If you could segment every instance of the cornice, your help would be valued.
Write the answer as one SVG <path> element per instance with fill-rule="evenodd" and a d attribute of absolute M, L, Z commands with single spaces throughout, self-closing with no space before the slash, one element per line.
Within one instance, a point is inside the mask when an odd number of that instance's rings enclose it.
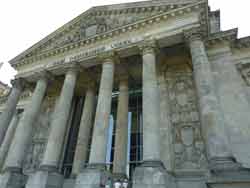
<path fill-rule="evenodd" d="M 66 52 L 69 52 L 75 49 L 93 44 L 97 42 L 105 40 L 121 34 L 137 30 L 145 27 L 154 23 L 158 23 L 169 19 L 177 16 L 184 15 L 193 11 L 196 10 L 203 12 L 207 9 L 206 5 L 204 1 L 200 1 L 200 2 L 185 6 L 186 7 L 175 8 L 176 5 L 168 5 L 168 6 L 172 7 L 173 10 L 166 12 L 161 13 L 157 15 L 144 19 L 138 21 L 130 24 L 125 25 L 91 37 L 75 42 L 66 45 L 55 49 L 46 51 L 40 54 L 29 57 L 24 58 L 25 54 L 22 54 L 19 56 L 10 61 L 11 65 L 15 68 L 26 64 L 30 64 L 34 62 L 39 61 L 44 59 L 62 54 Z M 202 25 L 206 25 L 206 16 L 202 15 L 204 16 L 201 16 L 201 23 Z M 138 9 L 134 8 L 138 11 L 146 11 L 142 8 Z M 28 51 L 32 50 L 36 45 L 32 46 Z M 85 12 L 85 14 L 89 13 L 91 9 L 89 11 Z M 53 34 L 51 35 L 56 35 L 57 31 Z M 97 11 L 96 14 L 100 14 Z M 58 30 L 62 30 L 64 29 L 60 29 Z M 81 14 L 79 17 L 82 16 Z M 62 26 L 65 27 L 67 26 Z"/>
<path fill-rule="evenodd" d="M 216 33 L 210 34 L 210 35 L 206 42 L 206 46 L 209 47 L 222 42 L 228 42 L 232 45 L 233 45 L 237 38 L 238 29 L 236 28 L 234 29 L 233 29 L 225 31 L 221 31 Z"/>
<path fill-rule="evenodd" d="M 234 46 L 233 47 L 238 49 L 245 48 L 250 48 L 250 36 L 246 36 L 248 37 L 241 38 L 236 40 Z"/>
<path fill-rule="evenodd" d="M 61 27 L 40 41 L 10 61 L 11 64 L 21 59 L 32 56 L 32 54 L 29 54 L 33 51 L 36 52 L 36 48 L 38 50 L 52 42 L 58 38 L 76 27 L 80 23 L 78 23 L 83 16 L 89 16 L 87 15 L 93 16 L 118 15 L 122 14 L 139 13 L 137 14 L 156 11 L 162 12 L 171 10 L 188 4 L 188 2 L 185 4 L 166 4 L 166 2 L 158 1 L 144 1 L 146 2 L 133 3 L 129 3 L 113 5 L 109 5 L 93 7 L 89 9 Z"/>

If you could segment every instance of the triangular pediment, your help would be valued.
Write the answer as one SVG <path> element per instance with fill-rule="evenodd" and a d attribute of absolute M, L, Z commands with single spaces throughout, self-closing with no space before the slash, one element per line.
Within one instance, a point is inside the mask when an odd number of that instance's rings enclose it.
<path fill-rule="evenodd" d="M 101 6 L 91 8 L 71 21 L 60 28 L 37 43 L 33 46 L 16 57 L 10 61 L 11 64 L 23 59 L 27 57 L 31 57 L 37 54 L 40 54 L 48 51 L 54 49 L 94 36 L 108 31 L 113 30 L 119 27 L 130 24 L 149 17 L 166 12 L 179 8 L 190 5 L 191 3 L 195 3 L 201 0 L 156 0 L 152 1 L 147 1 L 131 3 L 120 4 Z"/>

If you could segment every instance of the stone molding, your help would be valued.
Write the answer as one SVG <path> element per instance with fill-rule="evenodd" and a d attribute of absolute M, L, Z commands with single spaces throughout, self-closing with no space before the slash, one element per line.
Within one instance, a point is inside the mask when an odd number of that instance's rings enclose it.
<path fill-rule="evenodd" d="M 116 51 L 114 50 L 106 52 L 105 52 L 99 55 L 97 56 L 99 57 L 97 57 L 100 62 L 103 63 L 107 63 L 111 62 L 118 63 L 120 62 L 119 57 Z"/>
<path fill-rule="evenodd" d="M 143 19 L 127 25 L 123 26 L 121 26 L 113 30 L 105 32 L 95 36 L 87 38 L 86 39 L 71 43 L 67 45 L 51 50 L 49 50 L 40 54 L 32 55 L 23 57 L 19 57 L 12 60 L 10 62 L 15 69 L 16 67 L 21 66 L 25 64 L 29 64 L 43 59 L 51 57 L 71 51 L 84 46 L 87 46 L 94 43 L 118 36 L 118 35 L 140 29 L 152 24 L 161 22 L 169 19 L 170 18 L 176 17 L 178 16 L 187 14 L 195 10 L 202 10 L 203 16 L 201 16 L 201 24 L 205 24 L 207 19 L 204 15 L 206 11 L 206 6 L 204 1 L 200 1 L 202 2 L 193 3 L 193 4 L 178 8 L 174 9 L 170 11 L 161 13 L 158 15 Z"/>
<path fill-rule="evenodd" d="M 139 46 L 138 46 L 142 55 L 149 54 L 154 54 L 159 52 L 159 49 L 158 44 L 156 40 L 152 39 L 153 40 L 146 40 L 140 43 Z"/>
<path fill-rule="evenodd" d="M 249 48 L 250 46 L 250 37 L 249 36 L 247 37 L 241 38 L 236 41 L 234 45 L 234 47 L 239 49 L 242 48 Z"/>
<path fill-rule="evenodd" d="M 206 42 L 206 46 L 208 47 L 218 44 L 218 43 L 227 42 L 231 44 L 232 47 L 236 41 L 237 37 L 238 29 L 231 29 L 226 31 L 222 31 L 215 33 L 211 34 L 208 38 Z"/>
<path fill-rule="evenodd" d="M 204 36 L 204 35 L 200 27 L 194 27 L 196 28 L 192 28 L 188 30 L 185 30 L 184 32 L 184 36 L 185 40 L 188 44 L 193 41 L 198 40 L 203 40 Z"/>

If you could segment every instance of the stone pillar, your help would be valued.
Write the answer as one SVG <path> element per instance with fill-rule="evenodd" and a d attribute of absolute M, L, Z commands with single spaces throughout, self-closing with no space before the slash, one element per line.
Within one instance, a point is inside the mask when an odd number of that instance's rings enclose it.
<path fill-rule="evenodd" d="M 18 112 L 14 112 L 16 113 L 14 114 L 7 131 L 4 139 L 2 144 L 0 148 L 0 170 L 2 169 L 5 159 L 8 153 L 9 149 L 10 146 L 15 133 L 16 128 L 19 120 Z"/>
<path fill-rule="evenodd" d="M 141 47 L 142 51 L 143 77 L 143 164 L 135 169 L 133 177 L 133 188 L 137 188 L 146 187 L 152 187 L 156 188 L 165 187 L 172 187 L 174 183 L 172 176 L 168 175 L 162 162 L 161 163 L 160 150 L 160 111 L 159 90 L 157 81 L 156 66 L 156 43 L 153 41 L 145 41 Z"/>
<path fill-rule="evenodd" d="M 161 159 L 165 167 L 168 171 L 170 171 L 174 170 L 174 151 L 173 144 L 172 139 L 173 141 L 172 134 L 172 127 L 170 113 L 170 108 L 168 91 L 167 86 L 167 81 L 165 77 L 164 72 L 163 72 L 159 75 L 158 79 L 159 83 L 160 103 L 160 123 L 161 153 Z"/>
<path fill-rule="evenodd" d="M 128 79 L 126 76 L 125 78 L 121 78 L 119 85 L 119 92 L 118 103 L 117 116 L 116 127 L 115 146 L 114 155 L 113 168 L 113 172 L 118 179 L 122 178 L 126 178 L 127 155 L 128 135 L 128 108 L 129 102 L 128 83 Z"/>
<path fill-rule="evenodd" d="M 75 152 L 73 165 L 72 174 L 74 176 L 79 174 L 81 169 L 83 166 L 83 164 L 86 164 L 87 160 L 89 140 L 90 138 L 94 114 L 95 106 L 95 89 L 93 85 L 89 85 L 86 94 L 85 98 L 83 111 L 82 113 L 79 131 L 78 136 L 77 144 Z"/>
<path fill-rule="evenodd" d="M 194 78 L 196 86 L 198 98 L 199 108 L 203 135 L 206 143 L 207 155 L 211 168 L 217 168 L 220 163 L 225 163 L 222 161 L 232 161 L 231 152 L 228 148 L 228 138 L 224 128 L 223 114 L 221 113 L 219 103 L 215 91 L 215 87 L 213 81 L 213 77 L 210 65 L 202 38 L 198 30 L 194 29 L 186 32 L 185 36 L 189 44 L 191 52 Z"/>
<path fill-rule="evenodd" d="M 160 148 L 159 127 L 160 123 L 159 104 L 159 90 L 157 82 L 156 67 L 156 48 L 155 43 L 151 42 L 143 44 L 142 49 L 143 73 L 142 77 L 143 81 L 143 161 L 160 161 Z"/>
<path fill-rule="evenodd" d="M 63 178 L 62 175 L 58 174 L 58 167 L 64 142 L 65 134 L 67 126 L 66 127 L 69 114 L 72 100 L 77 76 L 77 72 L 76 67 L 73 66 L 67 70 L 64 81 L 59 100 L 55 108 L 52 119 L 49 137 L 43 160 L 40 166 L 40 170 L 31 176 L 30 177 L 27 183 L 26 188 L 34 188 L 32 187 L 41 188 L 45 188 L 48 186 L 52 186 L 56 188 L 61 187 Z"/>
<path fill-rule="evenodd" d="M 113 85 L 114 64 L 113 59 L 109 58 L 104 61 L 102 68 L 102 73 L 100 86 L 98 98 L 98 102 L 96 112 L 94 125 L 94 129 L 91 147 L 91 149 L 89 161 L 90 164 L 105 164 L 106 154 L 106 148 L 108 137 L 107 139 L 108 132 L 107 132 L 109 124 L 109 119 L 111 108 L 112 93 Z"/>
<path fill-rule="evenodd" d="M 22 183 L 23 177 L 21 176 L 22 166 L 23 161 L 27 150 L 28 145 L 32 136 L 33 125 L 40 110 L 41 105 L 46 92 L 48 81 L 47 77 L 43 74 L 39 80 L 38 80 L 30 102 L 25 108 L 25 110 L 20 120 L 16 129 L 15 135 L 10 147 L 5 163 L 4 168 L 4 175 L 3 182 L 0 182 L 0 188 L 7 188 L 5 187 L 11 188 L 22 187 Z"/>
<path fill-rule="evenodd" d="M 45 152 L 43 160 L 40 168 L 45 169 L 49 171 L 57 171 L 58 169 L 59 162 L 64 140 L 66 129 L 67 122 L 69 115 L 72 100 L 74 92 L 77 75 L 77 70 L 73 67 L 68 70 L 65 76 L 65 78 L 59 99 L 58 104 L 56 105 L 54 113 L 52 118 L 50 134 L 49 133 L 48 143 Z"/>
<path fill-rule="evenodd" d="M 106 153 L 107 147 L 106 149 L 108 139 L 107 137 L 108 133 L 109 119 L 111 108 L 112 93 L 113 85 L 114 65 L 114 61 L 113 54 L 107 54 L 110 56 L 105 56 L 103 59 L 101 80 L 100 85 L 98 99 L 94 124 L 90 155 L 89 160 L 89 166 L 81 172 L 78 176 L 76 181 L 75 188 L 79 188 L 86 187 L 84 188 L 102 187 L 110 181 L 110 175 L 106 170 L 105 166 Z"/>
<path fill-rule="evenodd" d="M 12 81 L 12 86 L 13 86 L 10 94 L 7 101 L 5 108 L 3 112 L 0 116 L 0 145 L 1 145 L 4 139 L 5 134 L 8 128 L 10 122 L 14 113 L 15 113 L 16 106 L 20 95 L 23 87 L 23 84 L 21 80 L 19 79 L 17 79 Z"/>

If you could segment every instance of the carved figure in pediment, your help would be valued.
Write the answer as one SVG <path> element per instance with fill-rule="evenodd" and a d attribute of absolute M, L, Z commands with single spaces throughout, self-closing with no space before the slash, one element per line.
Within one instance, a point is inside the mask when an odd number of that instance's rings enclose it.
<path fill-rule="evenodd" d="M 105 18 L 104 17 L 92 16 L 88 16 L 88 17 L 81 21 L 80 26 L 80 30 L 79 34 L 80 38 L 86 38 L 100 33 L 104 32 L 108 30 L 108 25 Z"/>

